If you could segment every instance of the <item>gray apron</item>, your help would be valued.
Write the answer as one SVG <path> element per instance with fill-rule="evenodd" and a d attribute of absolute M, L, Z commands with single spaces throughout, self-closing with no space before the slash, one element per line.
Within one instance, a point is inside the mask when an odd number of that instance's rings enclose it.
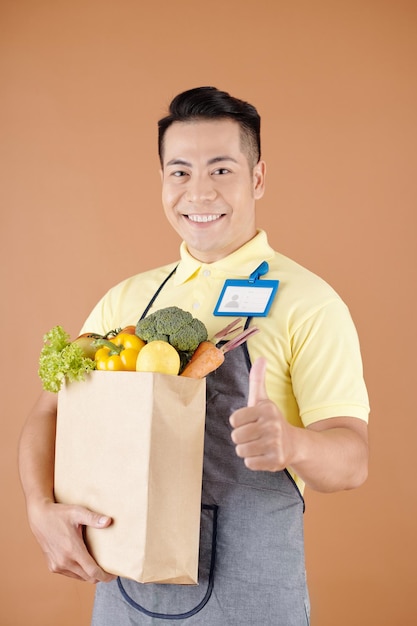
<path fill-rule="evenodd" d="M 288 472 L 257 472 L 247 469 L 242 459 L 237 457 L 231 437 L 230 414 L 247 403 L 250 358 L 245 344 L 225 354 L 225 360 L 221 367 L 207 377 L 207 401 L 204 451 L 199 571 L 199 582 L 198 586 L 155 584 L 142 584 L 126 579 L 118 579 L 110 583 L 97 584 L 92 626 L 158 625 L 165 626 L 174 622 L 190 626 L 305 626 L 309 624 L 309 603 L 305 576 L 303 526 L 304 500 Z M 162 287 L 163 283 L 146 310 L 145 315 Z"/>

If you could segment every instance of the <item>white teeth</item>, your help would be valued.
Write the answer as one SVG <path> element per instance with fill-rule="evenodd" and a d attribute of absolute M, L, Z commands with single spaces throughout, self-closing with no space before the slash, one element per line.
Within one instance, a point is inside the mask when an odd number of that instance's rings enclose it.
<path fill-rule="evenodd" d="M 217 214 L 218 215 L 188 215 L 188 217 L 191 221 L 198 222 L 209 222 L 214 221 L 220 219 L 221 215 Z"/>

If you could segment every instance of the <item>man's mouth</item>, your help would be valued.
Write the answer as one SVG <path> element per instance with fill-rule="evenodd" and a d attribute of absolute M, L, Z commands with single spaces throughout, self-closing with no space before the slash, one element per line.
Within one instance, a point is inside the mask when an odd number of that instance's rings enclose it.
<path fill-rule="evenodd" d="M 190 214 L 185 216 L 186 217 L 191 221 L 194 222 L 203 223 L 216 221 L 222 217 L 222 214 L 212 214 L 206 215 L 194 214 Z"/>

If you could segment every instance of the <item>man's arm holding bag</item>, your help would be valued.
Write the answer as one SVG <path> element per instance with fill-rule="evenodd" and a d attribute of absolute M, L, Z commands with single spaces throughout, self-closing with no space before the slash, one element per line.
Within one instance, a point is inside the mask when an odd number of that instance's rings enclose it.
<path fill-rule="evenodd" d="M 21 480 L 26 499 L 30 527 L 46 557 L 50 571 L 90 582 L 109 581 L 114 577 L 101 569 L 87 551 L 83 538 L 83 526 L 92 526 L 96 528 L 104 528 L 111 524 L 111 519 L 79 506 L 70 506 L 56 503 L 54 499 L 54 457 L 57 405 L 56 393 L 43 392 L 29 415 L 21 436 L 19 447 L 19 468 Z"/>

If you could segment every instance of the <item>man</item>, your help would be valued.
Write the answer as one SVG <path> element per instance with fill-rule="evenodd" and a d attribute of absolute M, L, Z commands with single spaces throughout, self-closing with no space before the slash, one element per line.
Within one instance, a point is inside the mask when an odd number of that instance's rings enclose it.
<path fill-rule="evenodd" d="M 264 279 L 280 285 L 274 296 L 256 312 L 256 325 L 262 330 L 244 346 L 229 353 L 219 371 L 207 378 L 207 408 L 202 503 L 218 507 L 217 534 L 211 512 L 202 512 L 199 586 L 145 585 L 118 579 L 103 571 L 86 552 L 82 537 L 84 524 L 104 528 L 112 521 L 98 512 L 53 502 L 53 455 L 57 398 L 44 392 L 29 417 L 20 443 L 20 467 L 31 527 L 46 554 L 50 570 L 98 584 L 93 619 L 94 626 L 122 626 L 126 624 L 166 624 L 174 619 L 180 623 L 218 626 L 226 624 L 299 626 L 309 623 L 308 596 L 305 579 L 302 521 L 304 484 L 323 493 L 358 487 L 367 477 L 367 420 L 369 411 L 357 336 L 347 308 L 335 292 L 317 276 L 270 248 L 265 233 L 256 226 L 255 204 L 264 194 L 266 169 L 260 157 L 260 118 L 254 107 L 212 87 L 204 87 L 183 92 L 172 101 L 168 116 L 159 122 L 159 145 L 164 213 L 173 228 L 183 239 L 180 262 L 134 276 L 107 292 L 84 324 L 83 331 L 103 333 L 114 327 L 135 324 L 140 315 L 171 305 L 180 306 L 205 322 L 210 337 L 226 324 L 220 314 L 222 289 L 231 278 L 248 302 L 243 308 L 249 326 L 258 302 L 256 290 Z M 248 277 L 256 287 L 248 289 Z"/>

